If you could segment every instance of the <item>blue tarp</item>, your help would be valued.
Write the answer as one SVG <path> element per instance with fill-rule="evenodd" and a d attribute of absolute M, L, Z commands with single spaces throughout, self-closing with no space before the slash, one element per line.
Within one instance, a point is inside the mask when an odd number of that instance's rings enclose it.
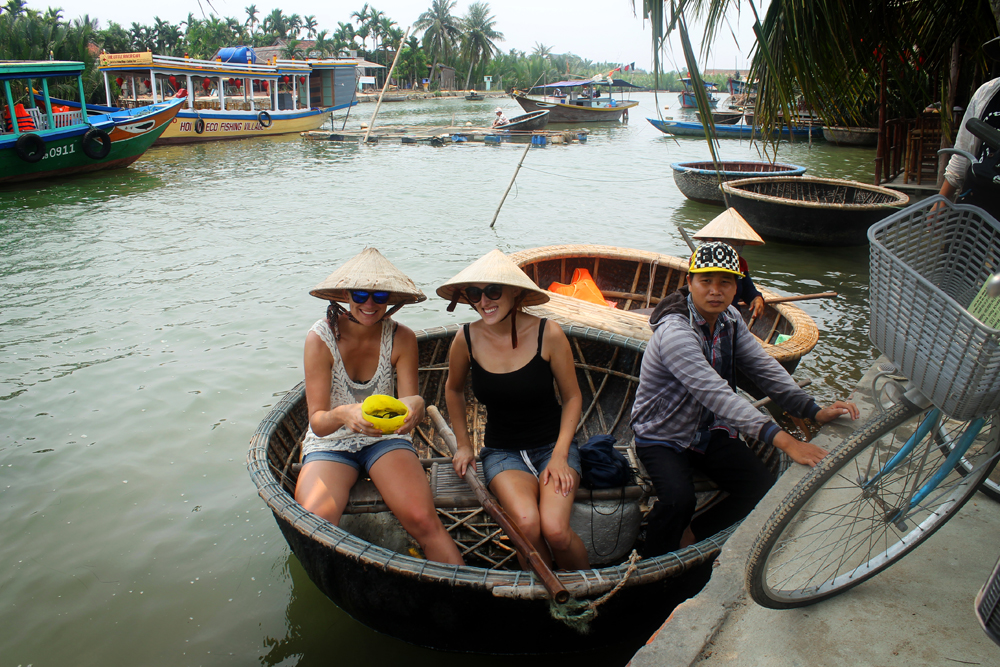
<path fill-rule="evenodd" d="M 256 64 L 257 58 L 254 51 L 251 47 L 243 46 L 238 47 L 228 47 L 219 49 L 218 56 L 223 62 L 232 63 L 247 64 L 248 62 Z"/>

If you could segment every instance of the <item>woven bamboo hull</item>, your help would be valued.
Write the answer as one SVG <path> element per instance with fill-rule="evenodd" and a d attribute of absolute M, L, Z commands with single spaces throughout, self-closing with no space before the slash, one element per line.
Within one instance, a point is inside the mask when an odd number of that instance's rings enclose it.
<path fill-rule="evenodd" d="M 878 138 L 878 128 L 852 127 L 839 127 L 823 126 L 823 136 L 826 141 L 839 145 L 873 147 L 877 146 Z"/>
<path fill-rule="evenodd" d="M 547 595 L 535 577 L 519 570 L 490 569 L 489 560 L 508 559 L 507 566 L 517 566 L 505 541 L 487 543 L 489 550 L 469 550 L 472 543 L 484 541 L 474 531 L 493 532 L 497 525 L 460 516 L 466 507 L 442 507 L 440 490 L 434 492 L 441 519 L 461 546 L 468 565 L 460 567 L 431 562 L 407 555 L 406 542 L 389 546 L 360 538 L 360 534 L 383 533 L 387 512 L 345 515 L 341 529 L 307 512 L 293 500 L 298 448 L 308 422 L 302 383 L 280 400 L 254 433 L 248 455 L 248 471 L 296 557 L 318 588 L 357 620 L 374 629 L 413 643 L 445 650 L 485 653 L 560 653 L 628 643 L 638 646 L 661 624 L 676 604 L 696 593 L 708 578 L 712 564 L 730 530 L 679 551 L 640 561 L 621 589 L 603 604 L 586 635 L 551 617 Z M 563 327 L 571 341 L 584 400 L 582 424 L 576 436 L 581 441 L 598 432 L 610 432 L 623 444 L 631 439 L 628 423 L 644 345 L 642 341 L 582 327 Z M 450 423 L 443 395 L 450 341 L 459 329 L 452 327 L 417 332 L 420 355 L 419 388 L 427 403 L 437 405 Z M 586 602 L 606 593 L 626 575 L 627 563 L 558 575 L 573 597 Z M 413 438 L 422 458 L 436 457 L 444 445 L 427 418 Z M 469 410 L 466 416 L 477 451 L 481 445 L 485 415 L 468 390 Z M 750 444 L 773 472 L 783 465 L 777 450 L 754 443 Z M 481 632 L 486 623 L 491 632 Z"/>
<path fill-rule="evenodd" d="M 652 333 L 648 323 L 648 314 L 630 311 L 649 308 L 682 285 L 688 264 L 682 259 L 641 250 L 595 245 L 557 245 L 519 251 L 509 255 L 537 285 L 547 288 L 552 282 L 569 283 L 575 268 L 587 268 L 607 300 L 617 302 L 617 310 L 550 292 L 549 303 L 525 309 L 534 314 L 552 318 L 564 324 L 578 324 L 602 329 L 647 341 Z M 789 304 L 766 305 L 764 314 L 752 323 L 751 332 L 757 337 L 765 351 L 792 373 L 803 355 L 811 351 L 818 341 L 818 330 L 812 319 L 802 310 Z M 778 345 L 772 343 L 779 334 L 791 335 L 790 339 Z M 758 286 L 766 300 L 779 295 Z M 758 397 L 759 393 L 748 386 L 743 388 Z M 743 308 L 744 319 L 749 322 L 749 313 Z"/>
<path fill-rule="evenodd" d="M 725 201 L 719 186 L 720 182 L 725 182 L 753 177 L 801 176 L 807 169 L 797 165 L 759 161 L 730 161 L 718 163 L 720 171 L 716 172 L 715 165 L 710 161 L 695 161 L 671 164 L 674 181 L 678 188 L 687 198 L 701 203 L 724 206 Z"/>
<path fill-rule="evenodd" d="M 868 227 L 906 205 L 908 196 L 891 189 L 846 180 L 805 177 L 792 178 L 780 177 L 767 179 L 751 178 L 723 183 L 722 188 L 729 197 L 729 202 L 762 237 L 789 243 L 822 246 L 841 246 L 866 245 Z"/>

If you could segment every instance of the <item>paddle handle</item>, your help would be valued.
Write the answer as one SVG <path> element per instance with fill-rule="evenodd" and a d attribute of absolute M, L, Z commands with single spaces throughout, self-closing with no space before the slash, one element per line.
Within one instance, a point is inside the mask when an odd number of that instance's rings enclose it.
<path fill-rule="evenodd" d="M 771 299 L 765 299 L 765 303 L 768 304 L 782 303 L 807 300 L 823 298 L 830 298 L 839 296 L 837 292 L 823 292 L 825 293 L 820 293 L 804 295 L 784 296 L 778 297 Z"/>
<path fill-rule="evenodd" d="M 465 481 L 469 485 L 484 508 L 497 522 L 511 540 L 517 552 L 528 564 L 531 570 L 537 575 L 548 592 L 556 602 L 563 603 L 569 599 L 569 592 L 562 584 L 518 526 L 513 521 L 477 476 L 473 467 L 469 465 L 464 476 Z M 454 456 L 458 452 L 457 438 L 435 405 L 430 405 L 425 409 L 435 427 Z"/>

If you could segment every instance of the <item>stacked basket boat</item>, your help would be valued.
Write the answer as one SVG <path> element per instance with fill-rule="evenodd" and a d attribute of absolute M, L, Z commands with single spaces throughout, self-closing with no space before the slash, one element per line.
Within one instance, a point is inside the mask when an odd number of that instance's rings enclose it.
<path fill-rule="evenodd" d="M 760 178 L 786 176 L 790 177 L 801 176 L 807 171 L 805 167 L 791 164 L 761 161 L 725 161 L 717 163 L 710 161 L 691 161 L 671 164 L 674 180 L 678 188 L 687 198 L 701 203 L 724 206 L 725 202 L 720 183 L 749 178 Z"/>
<path fill-rule="evenodd" d="M 750 178 L 723 183 L 721 187 L 729 202 L 762 237 L 788 243 L 822 246 L 845 246 L 866 244 L 868 227 L 906 206 L 909 196 L 891 189 L 848 180 L 806 177 L 781 177 L 771 178 Z"/>

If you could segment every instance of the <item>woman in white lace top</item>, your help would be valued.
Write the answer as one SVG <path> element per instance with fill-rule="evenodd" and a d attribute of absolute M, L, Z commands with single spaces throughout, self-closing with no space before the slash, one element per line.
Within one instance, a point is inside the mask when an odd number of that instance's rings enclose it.
<path fill-rule="evenodd" d="M 363 471 L 372 479 L 390 510 L 420 546 L 429 560 L 464 564 L 458 549 L 438 518 L 424 470 L 411 443 L 411 432 L 424 416 L 424 402 L 417 389 L 418 348 L 414 331 L 391 320 L 389 316 L 406 303 L 416 303 L 426 298 L 414 284 L 374 248 L 367 248 L 317 286 L 310 294 L 330 301 L 327 317 L 316 322 L 307 335 L 304 357 L 309 426 L 303 445 L 303 466 L 297 482 L 295 498 L 304 508 L 337 525 L 347 503 L 351 487 Z M 393 433 L 385 435 L 362 417 L 361 403 L 372 394 L 396 395 L 409 408 L 405 422 Z"/>

